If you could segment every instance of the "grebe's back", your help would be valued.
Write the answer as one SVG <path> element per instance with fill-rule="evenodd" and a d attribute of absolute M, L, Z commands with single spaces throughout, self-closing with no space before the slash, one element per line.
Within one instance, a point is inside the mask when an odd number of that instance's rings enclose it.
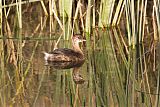
<path fill-rule="evenodd" d="M 60 61 L 62 62 L 66 62 L 64 61 L 68 62 L 73 61 L 71 62 L 75 61 L 78 62 L 76 61 L 81 61 L 85 60 L 84 55 L 82 51 L 79 46 L 79 42 L 82 42 L 86 40 L 80 39 L 79 35 L 75 35 L 74 37 L 73 35 L 72 42 L 73 49 L 63 48 L 56 49 L 53 51 L 48 53 L 44 52 L 45 56 L 46 57 L 44 57 L 46 61 L 52 61 L 57 62 L 55 61 L 60 62 Z"/>

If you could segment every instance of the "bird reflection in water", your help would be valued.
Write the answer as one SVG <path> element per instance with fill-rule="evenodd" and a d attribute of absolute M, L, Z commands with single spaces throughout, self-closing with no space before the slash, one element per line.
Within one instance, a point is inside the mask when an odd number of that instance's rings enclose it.
<path fill-rule="evenodd" d="M 73 69 L 73 74 L 72 72 L 73 77 L 73 81 L 77 84 L 83 84 L 85 81 L 83 77 L 81 76 L 80 71 L 80 67 L 76 67 L 74 68 Z"/>
<path fill-rule="evenodd" d="M 81 75 L 80 73 L 80 69 L 81 67 L 84 63 L 84 61 L 80 62 L 48 62 L 47 65 L 48 66 L 52 68 L 59 69 L 68 69 L 73 68 L 72 77 L 73 75 L 73 81 L 77 84 L 83 84 L 85 81 Z"/>

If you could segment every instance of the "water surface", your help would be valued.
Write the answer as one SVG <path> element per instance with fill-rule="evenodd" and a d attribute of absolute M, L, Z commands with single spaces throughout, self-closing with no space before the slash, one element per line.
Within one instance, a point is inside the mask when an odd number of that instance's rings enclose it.
<path fill-rule="evenodd" d="M 24 106 L 31 107 L 29 106 L 42 107 L 62 107 L 67 106 L 80 107 L 119 106 L 123 107 L 138 106 L 153 106 L 159 103 L 158 97 L 159 93 L 159 57 L 160 52 L 159 49 L 159 43 L 155 43 L 155 42 L 148 44 L 137 45 L 135 50 L 128 46 L 126 39 L 126 33 L 122 32 L 117 29 L 96 29 L 98 30 L 93 29 L 90 41 L 88 38 L 86 43 L 81 44 L 81 48 L 85 54 L 86 60 L 80 67 L 75 67 L 68 69 L 62 69 L 58 63 L 56 66 L 50 65 L 46 65 L 42 52 L 44 51 L 48 52 L 53 50 L 55 44 L 62 33 L 60 32 L 49 32 L 46 26 L 40 30 L 35 31 L 36 27 L 40 28 L 39 24 L 28 27 L 24 26 L 25 30 L 20 31 L 18 30 L 10 35 L 6 35 L 0 39 L 1 66 L 0 69 L 0 105 L 3 106 L 11 106 L 20 107 Z M 72 48 L 70 39 L 66 40 L 62 37 L 58 45 L 61 48 Z"/>

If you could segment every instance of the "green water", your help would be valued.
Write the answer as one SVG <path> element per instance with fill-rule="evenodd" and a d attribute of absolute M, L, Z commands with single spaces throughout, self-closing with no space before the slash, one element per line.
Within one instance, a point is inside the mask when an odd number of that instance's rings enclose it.
<path fill-rule="evenodd" d="M 22 107 L 22 106 L 27 107 L 35 106 L 36 107 L 82 107 L 103 107 L 107 106 L 112 107 L 117 106 L 121 107 L 142 106 L 154 106 L 159 104 L 158 93 L 159 95 L 159 62 L 158 58 L 159 48 L 156 43 L 153 43 L 151 48 L 143 45 L 137 46 L 134 50 L 129 48 L 128 45 L 126 48 L 122 40 L 121 36 L 116 29 L 110 30 L 102 30 L 100 29 L 93 34 L 94 38 L 89 42 L 80 45 L 82 49 L 85 54 L 86 59 L 84 63 L 81 67 L 77 67 L 69 69 L 57 69 L 53 66 L 46 66 L 42 52 L 45 51 L 47 52 L 53 50 L 55 42 L 57 41 L 57 35 L 52 34 L 51 36 L 56 38 L 50 40 L 49 36 L 41 35 L 35 36 L 34 38 L 26 39 L 19 38 L 19 39 L 0 39 L 1 47 L 1 51 L 0 86 L 0 106 L 5 107 L 5 106 Z M 71 48 L 71 40 L 68 41 L 61 39 L 57 47 L 62 47 Z"/>

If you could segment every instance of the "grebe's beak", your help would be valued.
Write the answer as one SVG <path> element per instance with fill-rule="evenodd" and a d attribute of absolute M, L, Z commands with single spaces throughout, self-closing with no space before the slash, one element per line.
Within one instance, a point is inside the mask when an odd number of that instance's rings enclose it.
<path fill-rule="evenodd" d="M 79 40 L 79 42 L 83 42 L 87 40 L 84 39 L 80 39 L 82 40 Z"/>

